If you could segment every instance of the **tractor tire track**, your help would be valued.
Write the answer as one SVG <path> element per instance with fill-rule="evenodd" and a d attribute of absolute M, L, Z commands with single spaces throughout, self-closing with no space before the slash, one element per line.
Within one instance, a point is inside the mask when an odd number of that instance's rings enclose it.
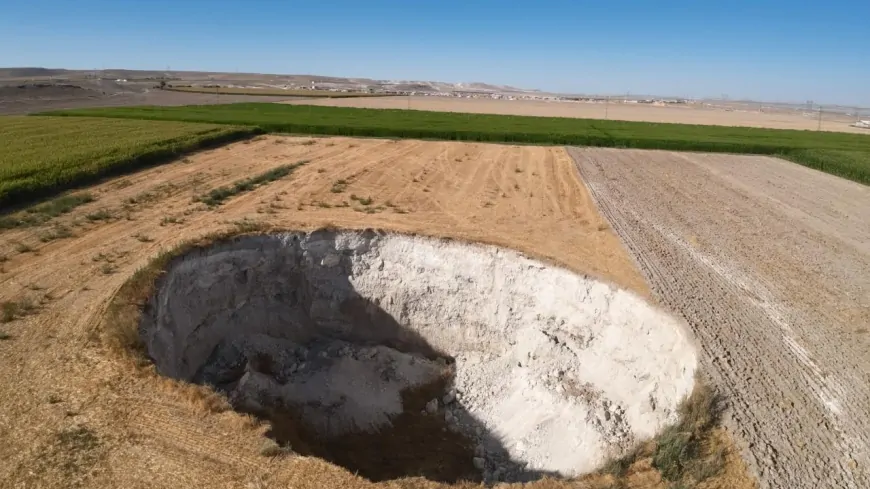
<path fill-rule="evenodd" d="M 870 370 L 870 334 L 870 239 L 870 188 L 772 158 L 606 149 L 573 148 L 569 150 L 597 205 L 632 254 L 660 303 L 686 319 L 700 346 L 704 367 L 729 400 L 729 425 L 743 445 L 745 457 L 757 474 L 763 488 L 870 488 Z"/>

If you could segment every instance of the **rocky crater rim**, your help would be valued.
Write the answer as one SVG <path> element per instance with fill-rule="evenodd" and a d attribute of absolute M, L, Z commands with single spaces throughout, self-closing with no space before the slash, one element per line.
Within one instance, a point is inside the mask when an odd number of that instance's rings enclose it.
<path fill-rule="evenodd" d="M 389 430 L 398 416 L 408 416 L 407 392 L 438 384 L 440 389 L 411 414 L 444 422 L 445 430 L 468 439 L 472 467 L 485 480 L 529 480 L 544 475 L 571 477 L 597 469 L 608 457 L 617 456 L 676 421 L 678 404 L 693 391 L 697 352 L 681 324 L 635 294 L 501 247 L 373 231 L 322 230 L 236 237 L 173 258 L 146 306 L 138 332 L 159 372 L 168 377 L 208 385 L 226 393 L 235 408 L 256 413 L 279 407 L 292 411 L 312 436 L 325 439 Z"/>

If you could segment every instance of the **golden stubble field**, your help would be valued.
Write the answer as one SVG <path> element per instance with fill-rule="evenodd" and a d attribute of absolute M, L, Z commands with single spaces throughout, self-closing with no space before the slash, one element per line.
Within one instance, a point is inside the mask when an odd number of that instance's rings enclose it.
<path fill-rule="evenodd" d="M 819 121 L 814 117 L 805 117 L 796 113 L 727 110 L 696 106 L 661 106 L 615 103 L 606 104 L 556 101 L 504 100 L 414 96 L 410 97 L 389 97 L 340 99 L 287 100 L 279 103 L 307 105 L 385 109 L 406 109 L 430 111 L 572 118 L 606 119 L 630 121 L 752 127 L 817 131 Z M 852 127 L 845 121 L 823 120 L 822 130 L 828 131 L 870 134 L 870 130 Z"/>
<path fill-rule="evenodd" d="M 354 228 L 371 227 L 484 242 L 507 246 L 648 296 L 648 286 L 595 206 L 564 148 L 369 139 L 264 137 L 201 153 L 179 161 L 109 181 L 89 189 L 97 200 L 38 228 L 0 231 L 0 300 L 31 305 L 21 316 L 0 326 L 7 337 L 0 345 L 0 487 L 191 488 L 363 488 L 371 483 L 321 459 L 292 456 L 269 457 L 259 454 L 267 427 L 233 411 L 214 409 L 214 400 L 200 388 L 182 386 L 112 352 L 101 339 L 105 309 L 128 278 L 162 251 L 189 240 L 255 223 L 286 229 L 311 229 L 323 226 Z M 231 199 L 215 210 L 193 201 L 193 196 L 274 167 L 303 160 L 309 161 L 291 175 Z M 703 487 L 752 487 L 739 456 L 729 448 L 725 473 Z M 630 488 L 667 487 L 646 459 L 630 469 Z M 536 487 L 608 487 L 609 477 L 598 476 L 572 482 L 543 481 Z M 383 482 L 379 487 L 442 487 L 423 478 Z M 59 223 L 68 228 L 72 236 L 43 240 Z M 723 431 L 718 436 L 730 447 Z"/>

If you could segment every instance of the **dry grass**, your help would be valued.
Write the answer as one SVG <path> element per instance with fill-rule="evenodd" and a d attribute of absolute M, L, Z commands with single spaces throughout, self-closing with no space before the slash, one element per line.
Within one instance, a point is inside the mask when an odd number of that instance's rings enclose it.
<path fill-rule="evenodd" d="M 197 197 L 195 200 L 203 203 L 210 207 L 214 207 L 220 205 L 229 199 L 237 195 L 251 191 L 262 185 L 275 181 L 288 175 L 298 168 L 307 163 L 307 161 L 303 160 L 296 163 L 281 165 L 258 175 L 234 182 L 232 186 L 219 187 L 212 190 L 205 195 Z"/>
<path fill-rule="evenodd" d="M 37 313 L 39 307 L 34 301 L 28 298 L 24 298 L 16 301 L 5 301 L 0 304 L 0 323 L 7 323 L 26 316 Z"/>
<path fill-rule="evenodd" d="M 716 429 L 721 417 L 721 397 L 699 376 L 696 380 L 696 386 L 693 392 L 679 407 L 679 420 L 677 424 L 667 427 L 653 440 L 640 444 L 622 457 L 609 461 L 602 470 L 602 474 L 609 474 L 617 481 L 624 481 L 638 467 L 647 467 L 658 472 L 661 478 L 671 486 L 689 489 L 696 488 L 723 473 L 726 467 L 727 447 L 716 441 L 717 434 Z"/>
<path fill-rule="evenodd" d="M 58 217 L 68 213 L 80 206 L 94 201 L 95 199 L 91 193 L 83 192 L 82 193 L 72 194 L 59 197 L 29 208 L 24 211 L 7 216 L 0 217 L 0 229 L 7 229 L 38 226 Z"/>

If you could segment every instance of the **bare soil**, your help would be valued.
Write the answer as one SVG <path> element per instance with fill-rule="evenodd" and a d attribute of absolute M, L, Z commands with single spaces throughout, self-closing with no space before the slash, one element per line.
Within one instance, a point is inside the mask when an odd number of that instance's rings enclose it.
<path fill-rule="evenodd" d="M 40 227 L 0 231 L 0 301 L 17 305 L 16 314 L 0 325 L 0 377 L 0 487 L 259 488 L 364 488 L 374 484 L 320 458 L 285 455 L 278 447 L 264 445 L 267 428 L 249 417 L 226 409 L 226 403 L 200 387 L 185 387 L 153 373 L 153 368 L 120 358 L 102 341 L 106 308 L 129 277 L 162 251 L 211 233 L 265 224 L 305 230 L 330 225 L 352 228 L 372 227 L 492 243 L 510 247 L 647 295 L 645 281 L 594 205 L 568 154 L 563 148 L 345 138 L 318 139 L 269 136 L 197 154 L 186 159 L 107 182 L 89 189 L 98 199 Z M 230 199 L 212 210 L 192 199 L 216 187 L 301 159 L 310 161 L 291 175 Z M 704 487 L 751 488 L 754 484 L 721 430 L 727 462 L 722 476 L 708 481 Z M 664 489 L 667 485 L 646 458 L 631 467 L 627 487 Z M 536 488 L 609 487 L 612 476 L 593 476 L 575 482 L 541 481 Z M 383 482 L 380 487 L 445 487 L 419 477 Z M 42 241 L 58 223 L 67 226 L 73 236 Z"/>
<path fill-rule="evenodd" d="M 167 106 L 247 102 L 283 101 L 294 97 L 284 97 L 191 93 L 154 89 L 155 82 L 122 84 L 101 80 L 96 82 L 46 83 L 25 83 L 0 85 L 0 115 L 12 115 L 25 114 L 43 111 L 95 107 L 150 105 Z"/>
<path fill-rule="evenodd" d="M 594 198 L 647 277 L 656 298 L 687 319 L 702 347 L 704 363 L 731 401 L 731 424 L 765 488 L 870 488 L 870 358 L 870 188 L 774 158 L 760 157 L 576 148 L 570 150 Z"/>
<path fill-rule="evenodd" d="M 479 98 L 432 97 L 416 96 L 412 97 L 382 97 L 362 99 L 337 99 L 295 100 L 283 102 L 293 104 L 386 109 L 406 109 L 432 111 L 513 115 L 605 119 L 632 121 L 754 127 L 784 129 L 815 130 L 819 127 L 815 116 L 805 117 L 799 113 L 780 110 L 763 112 L 756 110 L 728 110 L 697 105 L 675 106 L 656 106 L 644 104 L 596 103 L 557 101 L 501 100 Z M 870 130 L 853 127 L 848 125 L 856 120 L 839 115 L 837 120 L 829 120 L 834 116 L 826 114 L 821 126 L 822 130 L 829 131 L 870 134 Z"/>

